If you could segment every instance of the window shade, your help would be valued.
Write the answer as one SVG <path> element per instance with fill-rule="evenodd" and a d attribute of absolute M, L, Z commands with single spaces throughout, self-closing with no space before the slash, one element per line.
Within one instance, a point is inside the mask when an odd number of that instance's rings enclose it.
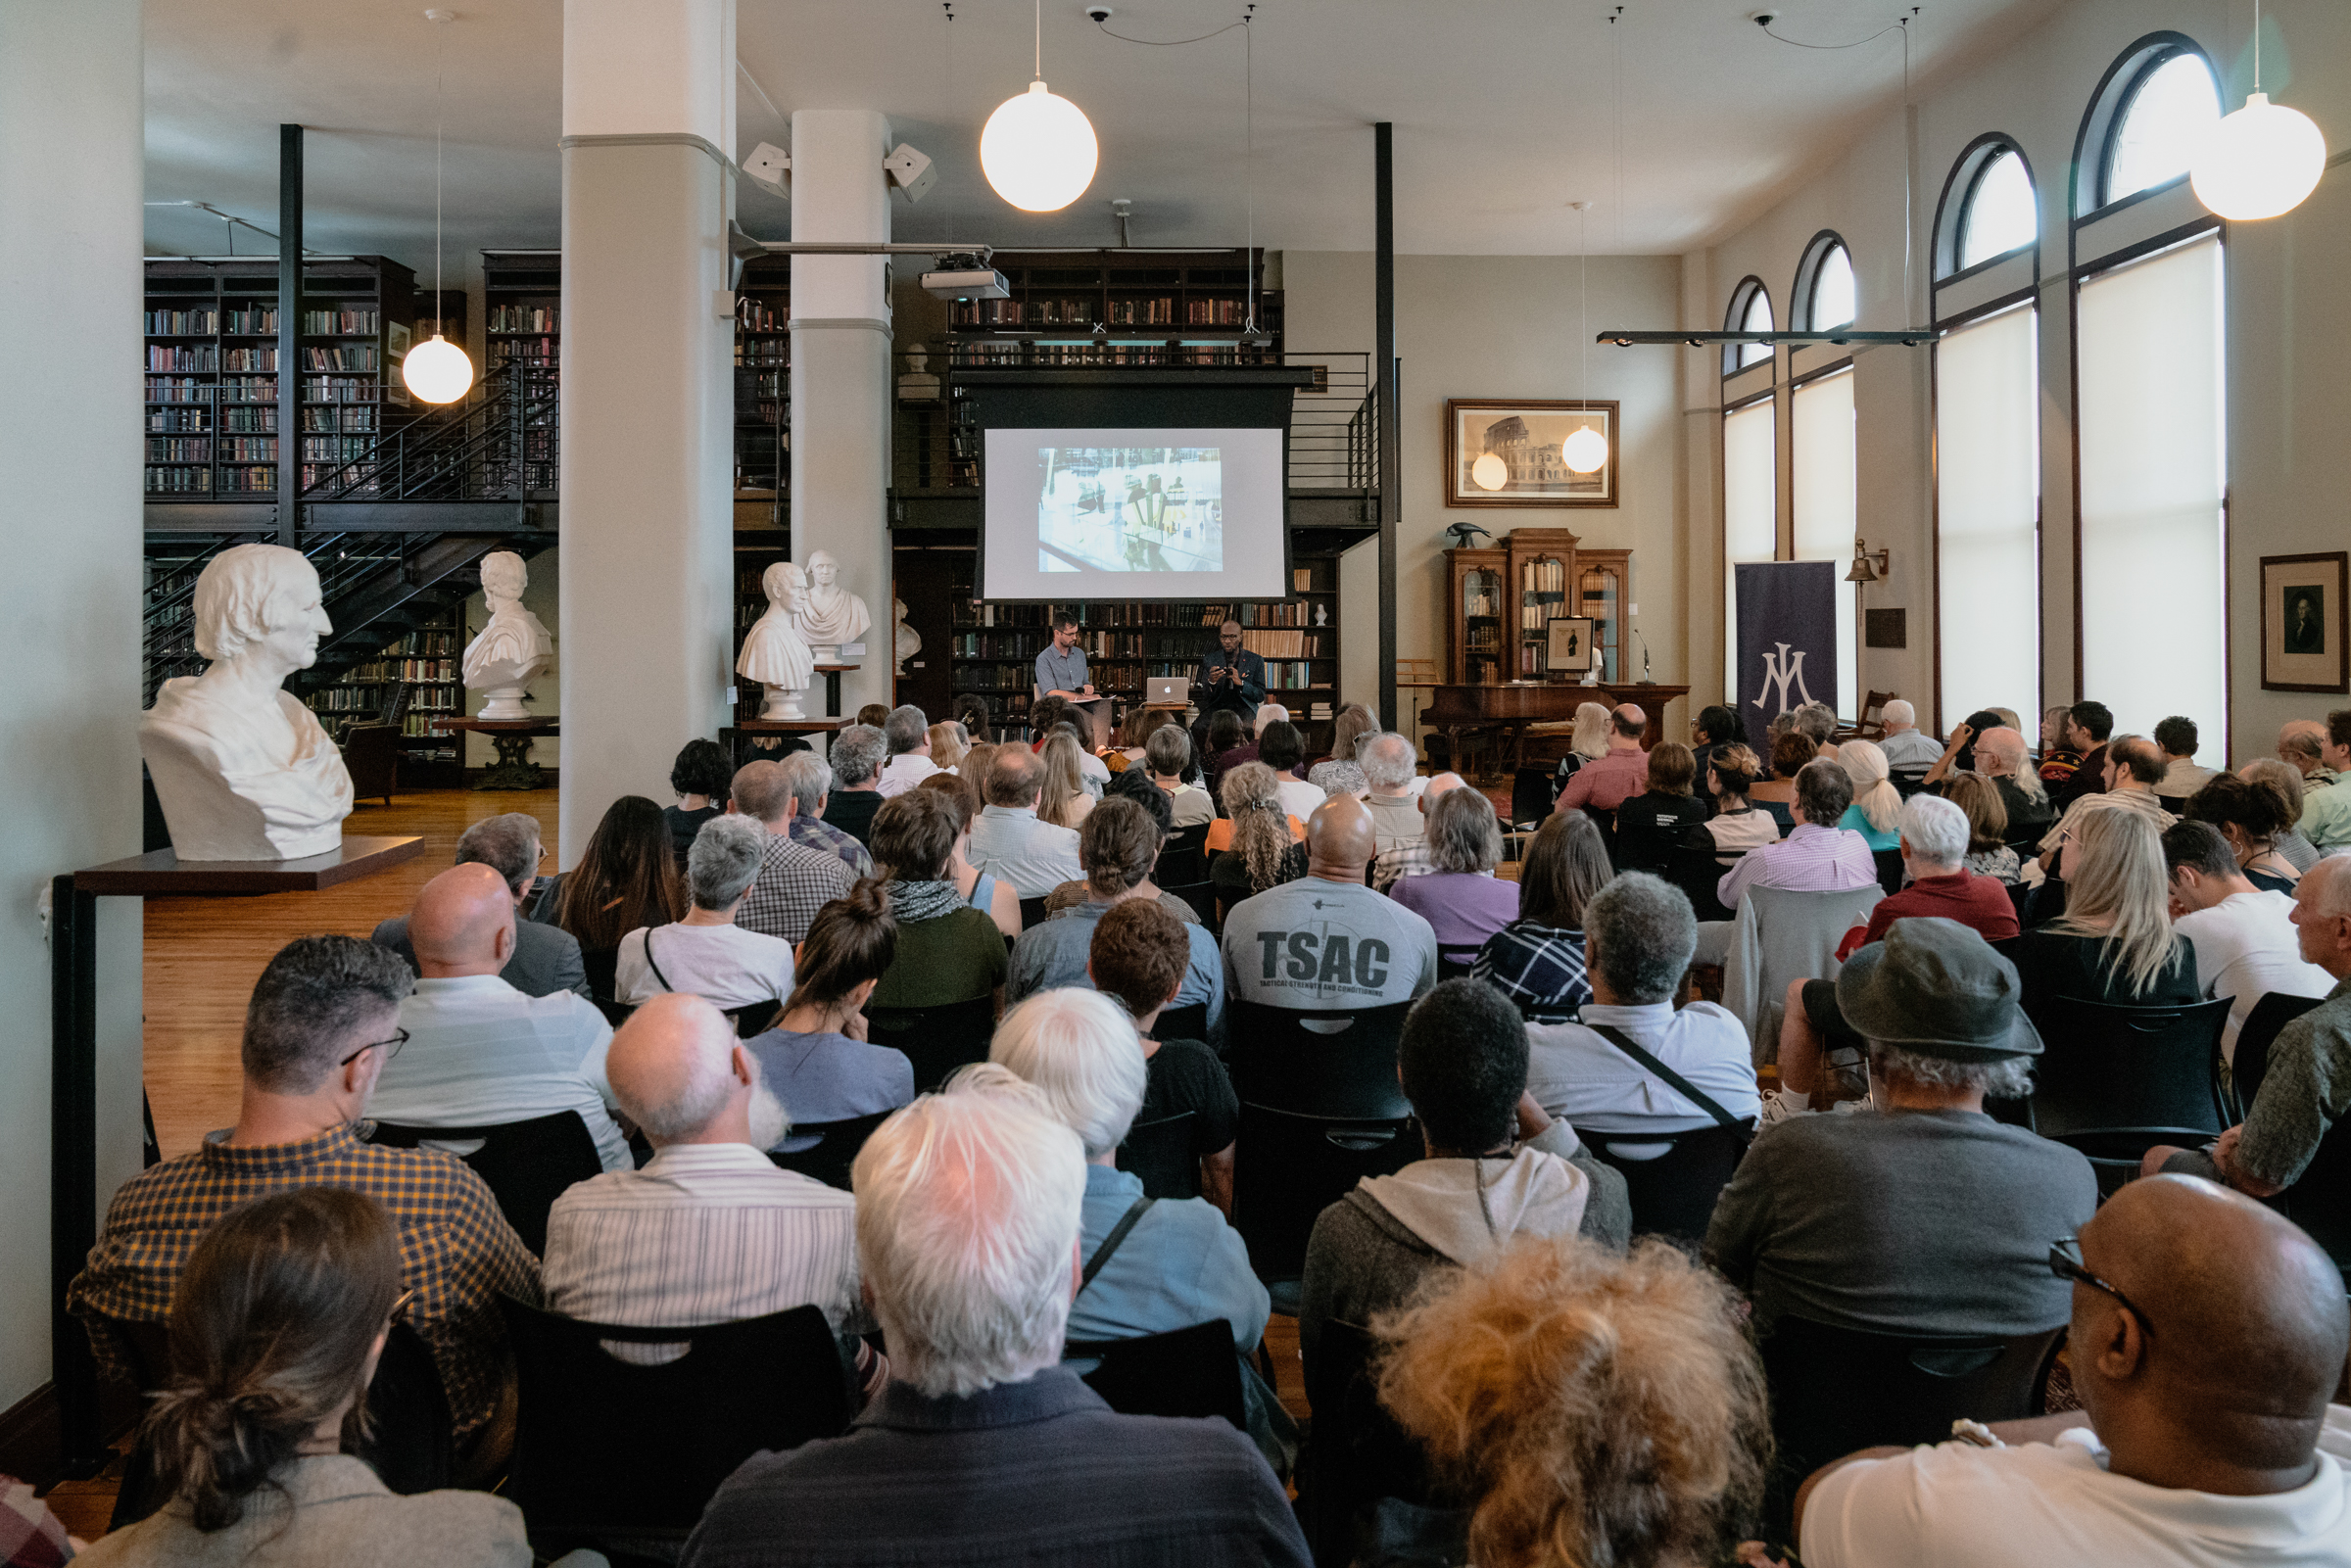
<path fill-rule="evenodd" d="M 1936 422 L 1938 579 L 1937 634 L 1943 731 L 1982 707 L 2010 707 L 2023 716 L 2040 712 L 2040 663 L 2037 309 L 2025 305 L 1958 329 L 1936 346 L 1937 402 Z"/>
<path fill-rule="evenodd" d="M 1777 552 L 1776 484 L 1776 413 L 1774 400 L 1766 398 L 1724 414 L 1724 486 L 1725 572 L 1724 652 L 1726 702 L 1735 701 L 1738 689 L 1736 667 L 1737 645 L 1735 563 L 1774 560 Z"/>
<path fill-rule="evenodd" d="M 1857 528 L 1854 373 L 1849 369 L 1800 384 L 1793 395 L 1792 422 L 1793 559 L 1848 562 Z M 1857 585 L 1844 581 L 1841 569 L 1836 586 L 1838 686 L 1835 698 L 1840 715 L 1859 715 L 1857 663 L 1854 631 Z"/>

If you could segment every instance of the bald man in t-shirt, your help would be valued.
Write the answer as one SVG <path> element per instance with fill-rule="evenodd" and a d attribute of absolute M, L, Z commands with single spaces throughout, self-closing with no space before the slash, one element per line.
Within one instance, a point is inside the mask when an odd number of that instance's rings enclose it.
<path fill-rule="evenodd" d="M 1228 996 L 1284 1008 L 1316 1010 L 1410 1001 L 1427 992 L 1436 982 L 1437 943 L 1427 920 L 1366 885 L 1365 873 L 1373 857 L 1375 834 L 1370 814 L 1352 794 L 1332 795 L 1307 822 L 1309 865 L 1306 877 L 1240 901 L 1225 918 L 1223 941 Z"/>

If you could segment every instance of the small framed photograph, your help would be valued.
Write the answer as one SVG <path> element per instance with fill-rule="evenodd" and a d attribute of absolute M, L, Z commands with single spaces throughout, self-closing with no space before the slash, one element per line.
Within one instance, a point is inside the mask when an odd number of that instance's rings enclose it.
<path fill-rule="evenodd" d="M 2345 655 L 2351 646 L 2351 604 L 2347 604 L 2347 589 L 2351 589 L 2351 551 L 2261 557 L 2261 606 L 2262 689 L 2272 690 L 2340 693 L 2351 691 L 2351 663 Z"/>
<path fill-rule="evenodd" d="M 1447 404 L 1447 461 L 1444 504 L 1448 506 L 1616 507 L 1618 503 L 1618 402 L 1612 401 L 1449 400 Z M 1607 440 L 1607 454 L 1600 467 L 1586 474 L 1569 469 L 1563 444 L 1586 428 Z"/>
<path fill-rule="evenodd" d="M 1548 671 L 1582 674 L 1595 667 L 1594 620 L 1588 617 L 1559 617 L 1548 620 L 1547 667 Z"/>

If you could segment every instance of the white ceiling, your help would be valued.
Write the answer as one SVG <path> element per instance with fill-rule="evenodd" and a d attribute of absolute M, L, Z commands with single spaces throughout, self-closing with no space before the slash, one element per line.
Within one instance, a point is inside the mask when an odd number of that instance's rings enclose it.
<path fill-rule="evenodd" d="M 999 245 L 1116 244 L 1110 199 L 1131 198 L 1135 245 L 1239 244 L 1254 183 L 1256 243 L 1277 249 L 1369 249 L 1372 239 L 1371 120 L 1396 123 L 1398 250 L 1419 254 L 1558 254 L 1578 248 L 1572 201 L 1587 200 L 1594 251 L 1687 252 L 1729 234 L 1832 157 L 1901 96 L 1902 41 L 1892 33 L 1849 51 L 1807 50 L 1776 42 L 1746 19 L 1763 0 L 1628 0 L 1611 27 L 1615 0 L 1260 0 L 1254 24 L 1257 158 L 1243 158 L 1243 33 L 1160 49 L 1106 37 L 1076 0 L 1046 0 L 1046 79 L 1089 114 L 1103 147 L 1100 170 L 1087 194 L 1058 215 L 1023 215 L 993 196 L 977 170 L 977 134 L 991 108 L 1029 80 L 1032 9 L 1020 0 L 957 0 L 951 95 L 939 0 L 741 0 L 739 58 L 776 108 L 875 108 L 940 165 L 940 184 L 919 208 L 895 204 L 898 238 L 982 240 Z M 308 245 L 315 251 L 383 253 L 431 272 L 435 44 L 446 48 L 446 253 L 453 287 L 482 247 L 553 246 L 559 239 L 560 0 L 456 0 L 457 24 L 436 28 L 409 0 L 162 0 L 147 7 L 148 199 L 207 201 L 274 230 L 277 123 L 307 125 Z M 1911 26 L 1913 86 L 1960 67 L 2046 17 L 2063 0 L 1926 0 Z M 1911 9 L 1889 0 L 1783 0 L 1775 32 L 1819 43 L 1858 39 Z M 1237 20 L 1244 0 L 1119 0 L 1110 27 L 1144 38 L 1188 38 Z M 221 254 L 225 224 L 179 208 L 148 213 L 149 248 L 160 253 Z M 739 77 L 739 154 L 762 139 L 788 143 L 788 125 Z M 745 184 L 743 216 L 754 233 L 782 237 L 788 209 Z M 1610 75 L 1622 50 L 1622 202 Z M 239 251 L 274 248 L 244 232 Z"/>

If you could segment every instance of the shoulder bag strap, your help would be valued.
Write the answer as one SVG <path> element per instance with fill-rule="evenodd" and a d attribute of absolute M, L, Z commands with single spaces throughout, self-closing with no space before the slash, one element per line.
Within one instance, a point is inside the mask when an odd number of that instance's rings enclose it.
<path fill-rule="evenodd" d="M 1135 1200 L 1084 1264 L 1079 1289 L 1080 1295 L 1091 1283 L 1156 1200 L 1146 1195 Z"/>
<path fill-rule="evenodd" d="M 648 927 L 646 931 L 645 952 L 648 965 L 665 992 L 674 992 L 674 988 L 667 980 L 654 958 L 651 943 L 651 938 L 654 927 Z"/>
<path fill-rule="evenodd" d="M 1679 1093 L 1705 1112 L 1720 1125 L 1745 1133 L 1748 1127 L 1715 1102 L 1619 1029 L 1611 1025 L 1586 1023 L 1593 1031 L 1674 1088 Z"/>

